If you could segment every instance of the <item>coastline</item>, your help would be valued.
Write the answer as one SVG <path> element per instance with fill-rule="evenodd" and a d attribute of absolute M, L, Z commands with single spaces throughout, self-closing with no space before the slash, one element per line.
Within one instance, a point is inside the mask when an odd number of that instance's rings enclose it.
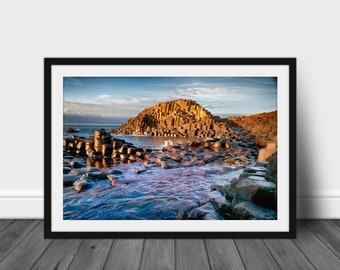
<path fill-rule="evenodd" d="M 164 203 L 171 213 L 168 217 L 163 209 L 159 209 L 160 217 L 176 219 L 276 219 L 275 209 L 265 207 L 268 202 L 275 199 L 274 195 L 276 188 L 264 173 L 268 163 L 256 163 L 259 149 L 255 143 L 255 137 L 242 129 L 233 127 L 227 137 L 187 140 L 183 143 L 169 143 L 161 149 L 155 149 L 143 147 L 136 147 L 127 141 L 116 138 L 104 130 L 97 130 L 91 139 L 77 138 L 76 132 L 72 136 L 73 140 L 64 139 L 64 219 L 104 219 L 108 218 L 121 219 L 158 219 L 157 215 L 148 214 L 157 208 L 157 201 Z M 71 203 L 75 203 L 83 197 L 99 192 L 105 193 L 107 197 L 119 194 L 116 201 L 128 202 L 132 207 L 122 208 L 127 212 L 144 207 L 140 205 L 135 206 L 134 201 L 143 202 L 143 192 L 135 191 L 134 187 L 147 190 L 145 194 L 145 203 L 150 205 L 140 213 L 125 216 L 103 215 L 102 217 L 88 213 L 81 215 L 72 215 L 69 210 Z M 180 195 L 181 190 L 171 183 L 175 181 L 179 186 L 183 181 L 183 191 L 189 194 L 186 184 L 194 190 L 193 196 Z M 252 194 L 262 194 L 268 199 L 262 205 L 258 205 L 258 196 Z M 157 194 L 150 196 L 148 189 L 143 184 L 149 182 Z M 122 199 L 129 190 L 134 190 L 135 198 Z M 173 189 L 173 194 L 158 187 L 160 184 Z M 109 200 L 103 204 L 103 208 L 111 208 L 113 201 Z M 87 210 L 78 203 L 79 209 L 74 208 L 73 212 L 81 212 Z M 165 194 L 172 204 L 168 203 L 166 199 L 159 199 Z M 195 178 L 202 182 L 211 181 L 203 184 L 195 183 Z M 238 192 L 229 190 L 239 185 Z M 89 207 L 100 207 L 97 202 Z M 107 209 L 102 209 L 105 214 Z M 163 137 L 169 139 L 175 137 Z"/>

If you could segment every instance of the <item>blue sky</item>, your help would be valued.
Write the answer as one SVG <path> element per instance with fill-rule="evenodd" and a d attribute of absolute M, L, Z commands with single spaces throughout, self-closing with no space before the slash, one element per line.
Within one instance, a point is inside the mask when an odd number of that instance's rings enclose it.
<path fill-rule="evenodd" d="M 225 117 L 231 114 L 252 114 L 272 111 L 277 109 L 277 81 L 276 77 L 64 77 L 64 122 L 86 122 L 91 123 L 93 120 L 98 118 L 98 122 L 103 122 L 111 123 L 115 120 L 121 122 L 125 119 L 136 116 L 141 111 L 160 102 L 181 98 L 194 100 L 199 104 L 208 110 L 214 115 Z"/>

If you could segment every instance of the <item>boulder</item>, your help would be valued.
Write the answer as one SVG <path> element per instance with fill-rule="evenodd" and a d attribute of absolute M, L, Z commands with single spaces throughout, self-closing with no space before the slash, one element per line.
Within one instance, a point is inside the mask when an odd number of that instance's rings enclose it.
<path fill-rule="evenodd" d="M 74 159 L 70 162 L 70 166 L 75 169 L 80 168 L 86 167 L 86 165 L 84 161 L 84 160 L 77 158 L 75 159 Z"/>
<path fill-rule="evenodd" d="M 181 209 L 178 214 L 177 217 L 177 218 L 181 220 L 185 220 L 188 219 L 189 215 L 189 214 L 193 209 L 198 208 L 198 205 L 193 203 L 191 204 L 189 204 Z"/>
<path fill-rule="evenodd" d="M 64 166 L 63 169 L 63 173 L 66 174 L 70 172 L 71 172 L 72 169 L 69 167 Z"/>
<path fill-rule="evenodd" d="M 81 175 L 87 173 L 87 169 L 85 168 L 80 168 L 78 169 L 72 169 L 70 173 L 73 174 L 77 175 Z"/>
<path fill-rule="evenodd" d="M 247 201 L 246 202 L 242 202 L 234 206 L 232 212 L 232 216 L 237 219 L 248 220 L 273 220 L 277 219 L 277 214 L 275 211 L 265 208 L 259 206 L 251 202 Z"/>
<path fill-rule="evenodd" d="M 74 182 L 73 185 L 74 188 L 77 193 L 81 192 L 90 188 L 93 186 L 93 183 L 91 179 L 90 179 L 84 178 L 86 179 L 81 179 Z"/>
<path fill-rule="evenodd" d="M 113 148 L 111 144 L 103 144 L 102 147 L 102 155 L 107 157 L 111 157 L 113 150 Z"/>
<path fill-rule="evenodd" d="M 128 162 L 129 156 L 128 154 L 120 154 L 120 160 L 124 163 Z"/>
<path fill-rule="evenodd" d="M 172 157 L 172 161 L 173 160 L 180 163 L 182 160 L 182 158 L 178 155 L 173 155 Z"/>
<path fill-rule="evenodd" d="M 97 171 L 93 172 L 90 172 L 84 175 L 87 177 L 93 180 L 107 180 L 107 176 L 106 172 L 102 171 Z"/>
<path fill-rule="evenodd" d="M 236 191 L 232 201 L 232 205 L 234 206 L 239 203 L 245 201 L 250 201 L 255 203 L 263 207 L 275 210 L 276 208 L 276 202 L 275 195 L 276 185 L 273 183 L 266 180 L 263 181 L 259 180 L 253 180 L 246 178 L 239 181 L 235 187 Z"/>
<path fill-rule="evenodd" d="M 211 204 L 214 206 L 215 210 L 221 212 L 225 214 L 230 214 L 232 211 L 232 205 L 231 201 L 227 200 L 224 196 L 221 196 L 214 198 L 211 202 Z"/>
<path fill-rule="evenodd" d="M 270 159 L 265 172 L 266 174 L 266 176 L 269 180 L 270 181 L 276 184 L 277 182 L 277 153 L 275 153 Z"/>
<path fill-rule="evenodd" d="M 75 133 L 79 132 L 79 129 L 71 128 L 72 127 L 68 128 L 65 130 L 65 133 Z"/>
<path fill-rule="evenodd" d="M 260 176 L 265 177 L 266 175 L 266 167 L 246 167 L 243 172 L 240 176 L 240 178 L 247 178 L 247 177 L 252 175 L 256 176 Z"/>
<path fill-rule="evenodd" d="M 120 175 L 124 174 L 120 171 L 115 169 L 109 169 L 107 172 L 107 174 Z"/>
<path fill-rule="evenodd" d="M 78 180 L 80 178 L 76 175 L 72 174 L 64 174 L 63 177 L 63 185 L 66 186 L 72 186 L 74 182 Z"/>
<path fill-rule="evenodd" d="M 188 219 L 205 220 L 223 220 L 224 218 L 217 212 L 216 211 L 214 207 L 211 203 L 208 203 L 200 207 L 196 208 L 189 212 L 188 217 Z"/>
<path fill-rule="evenodd" d="M 211 191 L 213 192 L 209 192 L 202 195 L 198 198 L 198 203 L 200 206 L 204 205 L 213 200 L 217 198 L 218 197 L 223 197 L 222 193 L 219 191 Z"/>
<path fill-rule="evenodd" d="M 226 194 L 226 190 L 228 189 L 230 185 L 230 181 L 226 179 L 225 180 L 219 179 L 220 180 L 216 180 L 211 186 L 211 190 L 213 191 L 217 190 L 223 193 L 224 194 Z"/>
<path fill-rule="evenodd" d="M 237 178 L 233 178 L 230 183 L 230 184 L 226 190 L 225 191 L 226 196 L 229 198 L 233 199 L 236 193 L 236 186 L 239 182 L 242 179 Z"/>

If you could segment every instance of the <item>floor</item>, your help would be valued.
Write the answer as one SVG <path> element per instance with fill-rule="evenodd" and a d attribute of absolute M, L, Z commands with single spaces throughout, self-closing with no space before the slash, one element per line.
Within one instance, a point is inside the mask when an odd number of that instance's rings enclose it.
<path fill-rule="evenodd" d="M 47 240 L 43 238 L 43 220 L 0 220 L 0 270 L 15 269 L 89 269 L 93 270 L 98 269 L 194 269 L 272 269 L 340 269 L 340 220 L 297 220 L 297 238 L 281 240 L 243 239 L 194 239 L 190 240 L 180 239 L 175 240 L 171 239 L 140 239 L 136 240 L 116 239 L 106 239 L 102 240 L 92 239 Z"/>

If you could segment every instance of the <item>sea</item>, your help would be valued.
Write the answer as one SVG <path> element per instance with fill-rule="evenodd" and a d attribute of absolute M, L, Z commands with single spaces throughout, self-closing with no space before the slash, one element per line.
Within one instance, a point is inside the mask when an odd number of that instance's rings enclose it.
<path fill-rule="evenodd" d="M 183 143 L 187 141 L 181 138 L 171 137 L 165 137 L 143 136 L 137 136 L 121 135 L 116 134 L 112 136 L 118 139 L 122 139 L 132 144 L 137 147 L 144 147 L 154 149 L 161 149 L 163 146 L 174 143 Z M 102 125 L 86 124 L 88 125 L 82 124 L 83 125 L 77 124 L 68 124 L 64 126 L 64 138 L 71 137 L 72 135 L 83 136 L 86 140 L 90 136 L 94 135 L 95 130 L 100 129 L 105 129 L 106 131 L 114 129 L 119 127 L 121 125 Z M 74 133 L 65 133 L 66 128 L 71 128 L 79 130 L 78 132 Z"/>
<path fill-rule="evenodd" d="M 121 171 L 122 175 L 117 175 L 117 179 L 123 185 L 112 185 L 110 181 L 104 180 L 93 181 L 93 187 L 77 194 L 73 187 L 64 187 L 63 215 L 65 220 L 175 220 L 182 209 L 188 205 L 197 204 L 202 196 L 210 192 L 213 185 L 224 185 L 230 183 L 231 179 L 240 175 L 243 170 L 237 167 L 227 166 L 220 163 L 208 163 L 203 166 L 181 167 L 170 169 L 163 169 L 157 166 L 148 167 L 142 162 L 133 162 L 135 163 L 112 164 L 107 169 L 100 164 L 90 165 L 104 171 L 116 170 Z M 178 138 L 115 135 L 113 136 L 131 142 L 137 147 L 147 147 L 161 151 L 162 146 L 184 141 Z M 118 125 L 101 126 L 97 125 L 64 125 L 64 130 L 69 127 L 80 130 L 76 134 L 86 138 L 93 135 L 95 130 L 102 128 L 109 130 L 118 127 Z M 71 133 L 65 133 L 64 136 L 71 136 Z M 143 172 L 137 174 L 137 170 Z"/>

